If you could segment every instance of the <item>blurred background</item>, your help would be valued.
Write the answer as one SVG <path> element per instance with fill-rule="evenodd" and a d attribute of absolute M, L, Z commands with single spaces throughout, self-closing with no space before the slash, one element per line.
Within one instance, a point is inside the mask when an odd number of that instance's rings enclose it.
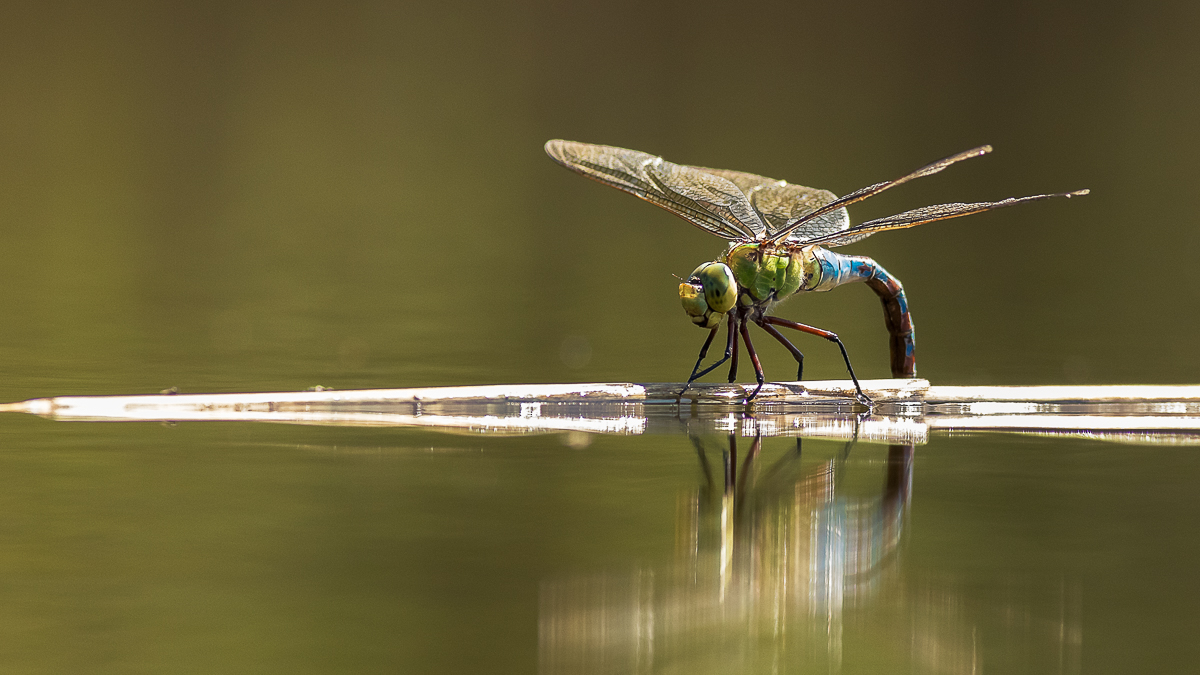
<path fill-rule="evenodd" d="M 705 338 L 682 314 L 674 279 L 719 254 L 724 243 L 662 210 L 555 166 L 541 148 L 552 137 L 629 147 L 682 163 L 746 171 L 845 193 L 987 142 L 996 152 L 850 207 L 854 223 L 930 204 L 1091 188 L 1090 197 L 1044 202 L 873 237 L 840 251 L 872 256 L 905 283 L 918 332 L 918 374 L 938 384 L 1199 383 L 1196 186 L 1200 170 L 1200 4 L 1193 2 L 602 2 L 98 2 L 5 3 L 0 28 L 0 402 L 55 395 L 394 387 L 527 382 L 680 381 Z M 0 667 L 10 672 L 585 672 L 595 608 L 662 609 L 679 596 L 719 612 L 670 616 L 719 620 L 656 647 L 660 672 L 769 672 L 823 659 L 812 672 L 1180 672 L 1195 665 L 1198 456 L 1191 447 L 1141 447 L 1053 438 L 937 437 L 915 451 L 818 441 L 764 440 L 760 462 L 792 477 L 745 501 L 749 532 L 784 532 L 783 523 L 885 522 L 890 554 L 878 577 L 824 570 L 839 603 L 794 604 L 788 641 L 727 615 L 707 596 L 670 595 L 681 541 L 708 532 L 704 504 L 720 512 L 721 438 L 707 460 L 684 435 L 563 439 L 459 437 L 412 431 L 239 424 L 67 424 L 8 414 L 0 420 Z M 779 314 L 840 333 L 862 378 L 888 377 L 887 337 L 877 298 L 861 285 L 789 300 Z M 835 347 L 801 335 L 809 379 L 845 376 Z M 795 367 L 785 350 L 759 338 L 768 379 L 790 379 Z M 630 672 L 644 665 L 643 632 L 628 635 Z"/>
<path fill-rule="evenodd" d="M 1190 273 L 1200 242 L 1192 194 L 1200 161 L 1198 6 L 1193 3 L 594 3 L 88 3 L 10 4 L 0 30 L 0 346 L 2 399 L 60 394 L 256 390 L 564 381 L 674 381 L 686 376 L 703 337 L 680 310 L 674 280 L 720 252 L 723 242 L 652 206 L 569 173 L 544 156 L 542 143 L 556 137 L 635 148 L 681 162 L 753 172 L 845 193 L 969 147 L 990 142 L 996 152 L 851 208 L 854 222 L 933 203 L 981 200 L 1088 187 L 1089 198 L 1032 205 L 870 238 L 843 251 L 872 256 L 905 283 L 918 329 L 919 375 L 942 384 L 1195 382 L 1200 374 L 1193 347 L 1199 293 Z M 790 300 L 780 314 L 841 333 L 863 377 L 887 377 L 886 336 L 877 300 L 864 286 Z M 844 371 L 832 345 L 800 336 L 810 378 L 842 377 Z M 787 352 L 763 342 L 768 378 L 791 378 Z"/>

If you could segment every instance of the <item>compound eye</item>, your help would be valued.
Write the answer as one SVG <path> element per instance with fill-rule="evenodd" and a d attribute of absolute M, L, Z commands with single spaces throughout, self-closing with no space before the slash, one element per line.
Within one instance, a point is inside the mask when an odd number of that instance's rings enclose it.
<path fill-rule="evenodd" d="M 714 312 L 725 313 L 731 310 L 735 306 L 738 294 L 738 286 L 731 269 L 723 263 L 713 262 L 699 268 L 694 274 L 702 286 L 707 304 Z"/>

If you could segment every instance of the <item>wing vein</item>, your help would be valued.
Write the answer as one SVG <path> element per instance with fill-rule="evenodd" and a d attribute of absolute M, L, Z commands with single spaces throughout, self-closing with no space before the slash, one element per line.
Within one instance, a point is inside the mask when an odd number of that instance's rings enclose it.
<path fill-rule="evenodd" d="M 1059 197 L 1069 198 L 1088 194 L 1089 190 L 1080 190 L 1075 192 L 1037 195 L 1017 198 L 1009 198 L 995 202 L 963 203 L 950 203 L 923 207 L 866 222 L 850 228 L 844 231 L 821 236 L 804 242 L 829 247 L 837 247 L 858 241 L 875 233 L 889 230 L 904 229 L 931 222 L 960 217 L 1025 203 Z"/>
<path fill-rule="evenodd" d="M 789 225 L 767 239 L 773 243 L 778 243 L 786 238 L 794 230 L 808 221 L 835 210 L 860 201 L 917 178 L 934 174 L 959 161 L 989 153 L 993 149 L 989 146 L 985 145 L 947 157 L 925 166 L 911 173 L 894 180 L 881 182 L 855 191 L 800 217 L 796 222 Z M 811 240 L 804 240 L 806 244 Z"/>

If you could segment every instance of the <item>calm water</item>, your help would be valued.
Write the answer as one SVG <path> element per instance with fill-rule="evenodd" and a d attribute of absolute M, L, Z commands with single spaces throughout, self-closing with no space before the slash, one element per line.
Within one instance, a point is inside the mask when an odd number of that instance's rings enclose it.
<path fill-rule="evenodd" d="M 406 431 L 211 424 L 68 423 L 12 416 L 4 419 L 3 606 L 0 623 L 8 636 L 0 656 L 12 671 L 534 672 L 1182 672 L 1197 658 L 1194 568 L 1200 463 L 1193 447 L 1151 447 L 1009 436 L 937 437 L 916 449 L 864 443 L 766 438 L 748 464 L 753 439 L 738 438 L 734 492 L 723 491 L 727 438 L 674 435 L 592 438 L 585 447 L 559 436 L 516 438 L 468 437 Z"/>
<path fill-rule="evenodd" d="M 719 253 L 720 242 L 651 206 L 568 173 L 543 156 L 542 143 L 559 137 L 659 152 L 671 161 L 746 170 L 844 193 L 984 142 L 997 152 L 851 208 L 854 223 L 923 205 L 1091 187 L 1089 198 L 1037 204 L 876 237 L 844 250 L 874 257 L 905 283 L 918 329 L 920 375 L 940 384 L 1200 383 L 1195 184 L 1200 166 L 1200 49 L 1196 3 L 868 3 L 850 7 L 602 4 L 567 8 L 549 3 L 298 3 L 288 7 L 90 2 L 12 8 L 0 32 L 0 402 L 54 395 L 390 387 L 514 382 L 673 381 L 684 376 L 703 337 L 680 313 L 674 278 Z M 686 434 L 579 439 L 470 437 L 407 431 L 232 424 L 85 424 L 0 416 L 0 670 L 7 672 L 1177 672 L 1195 668 L 1200 455 L 1190 448 L 1006 436 L 935 437 L 912 450 L 828 441 L 765 439 L 739 498 L 722 496 L 722 437 L 703 438 L 704 459 Z M 789 302 L 782 315 L 839 332 L 863 377 L 886 376 L 886 339 L 877 300 L 863 287 Z M 836 349 L 807 340 L 806 377 L 842 377 Z M 768 377 L 791 377 L 790 356 L 762 346 Z"/>

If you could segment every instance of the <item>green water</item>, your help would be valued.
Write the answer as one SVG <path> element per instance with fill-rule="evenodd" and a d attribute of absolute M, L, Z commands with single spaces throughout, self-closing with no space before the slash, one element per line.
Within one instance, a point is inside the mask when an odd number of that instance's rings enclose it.
<path fill-rule="evenodd" d="M 1200 513 L 1192 488 L 1200 473 L 1193 449 L 1008 437 L 936 438 L 913 453 L 904 495 L 888 497 L 888 447 L 839 443 L 809 440 L 798 457 L 792 439 L 766 439 L 749 476 L 731 526 L 729 571 L 718 574 L 722 438 L 708 439 L 706 459 L 715 487 L 686 436 L 598 437 L 586 448 L 568 448 L 558 437 L 470 438 L 405 431 L 322 429 L 226 424 L 89 424 L 6 418 L 0 475 L 4 475 L 0 628 L 7 636 L 0 657 L 11 672 L 351 671 L 454 672 L 604 672 L 840 671 L 1007 672 L 1186 671 L 1195 660 L 1195 522 Z M 878 561 L 827 541 L 834 514 L 849 509 L 836 531 L 877 537 Z M 837 479 L 827 493 L 820 478 L 836 462 Z"/>
<path fill-rule="evenodd" d="M 556 167 L 540 149 L 550 137 L 634 147 L 683 163 L 744 170 L 845 193 L 985 142 L 997 151 L 851 208 L 854 223 L 924 205 L 1091 187 L 1091 195 L 881 235 L 842 250 L 873 257 L 904 282 L 917 325 L 919 374 L 939 384 L 1198 383 L 1195 186 L 1200 152 L 1194 3 L 952 3 L 754 6 L 306 2 L 293 5 L 62 3 L 9 8 L 0 35 L 0 402 L 55 395 L 391 387 L 518 382 L 675 381 L 686 375 L 703 338 L 680 311 L 675 278 L 718 254 L 721 242 L 660 210 Z M 0 423 L 0 667 L 3 672 L 1182 672 L 1195 665 L 1198 454 L 1188 448 L 994 436 L 938 437 L 914 449 L 896 544 L 878 565 L 816 593 L 767 594 L 763 569 L 731 557 L 725 583 L 713 576 L 716 495 L 687 436 L 597 437 L 581 449 L 553 437 L 503 438 L 244 424 L 86 424 L 4 415 Z M 877 299 L 862 287 L 784 304 L 781 315 L 839 332 L 862 378 L 887 376 L 886 337 Z M 808 440 L 784 483 L 747 498 L 734 527 L 741 552 L 770 551 L 749 534 L 819 519 L 827 505 L 787 492 L 844 451 L 841 443 Z M 843 461 L 830 504 L 879 506 L 889 449 L 859 443 Z M 802 339 L 808 378 L 843 377 L 835 348 Z M 785 351 L 760 343 L 768 378 L 790 377 L 794 367 Z M 761 470 L 795 450 L 793 440 L 766 439 Z"/>

